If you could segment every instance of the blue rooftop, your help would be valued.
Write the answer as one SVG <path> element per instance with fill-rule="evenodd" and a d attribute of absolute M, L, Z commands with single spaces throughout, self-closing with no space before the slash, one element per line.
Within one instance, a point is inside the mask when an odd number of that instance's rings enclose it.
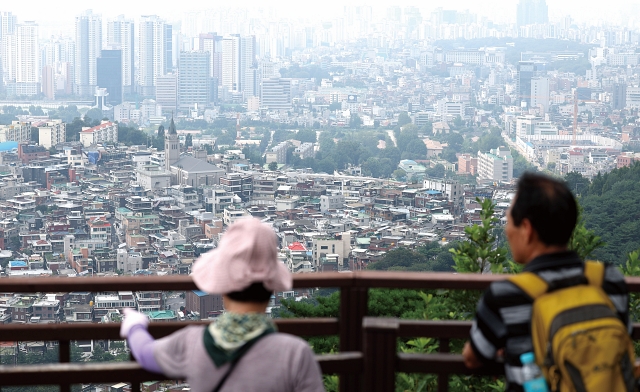
<path fill-rule="evenodd" d="M 0 151 L 8 151 L 19 148 L 18 147 L 18 143 L 14 141 L 8 141 L 6 142 L 0 143 Z"/>
<path fill-rule="evenodd" d="M 9 266 L 12 267 L 26 267 L 27 265 L 27 263 L 25 261 L 21 260 L 11 260 L 13 261 L 9 261 Z"/>
<path fill-rule="evenodd" d="M 207 294 L 207 293 L 200 290 L 193 290 L 193 293 L 200 297 L 206 296 L 210 294 Z"/>

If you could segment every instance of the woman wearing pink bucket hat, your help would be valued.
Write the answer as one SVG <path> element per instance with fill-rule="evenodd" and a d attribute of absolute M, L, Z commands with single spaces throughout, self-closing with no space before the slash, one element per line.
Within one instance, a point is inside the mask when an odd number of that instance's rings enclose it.
<path fill-rule="evenodd" d="M 229 227 L 217 248 L 201 256 L 193 266 L 192 277 L 199 289 L 210 294 L 222 294 L 226 312 L 208 326 L 188 326 L 156 342 L 147 331 L 148 320 L 146 316 L 131 309 L 125 309 L 125 318 L 121 327 L 120 335 L 128 340 L 133 356 L 147 370 L 175 378 L 186 379 L 193 392 L 230 391 L 301 391 L 308 392 L 324 391 L 320 370 L 309 346 L 304 340 L 287 334 L 277 333 L 274 325 L 265 313 L 272 292 L 291 290 L 293 280 L 288 270 L 277 258 L 277 237 L 271 228 L 254 218 L 246 218 L 238 221 Z"/>

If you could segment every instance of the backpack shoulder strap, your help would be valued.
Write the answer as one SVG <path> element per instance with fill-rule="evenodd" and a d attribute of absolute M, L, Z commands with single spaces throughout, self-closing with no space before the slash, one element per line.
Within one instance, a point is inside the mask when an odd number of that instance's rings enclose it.
<path fill-rule="evenodd" d="M 590 285 L 601 287 L 603 283 L 604 279 L 605 269 L 605 264 L 594 261 L 585 261 L 584 275 L 587 279 Z"/>
<path fill-rule="evenodd" d="M 534 300 L 546 293 L 548 289 L 548 285 L 546 281 L 545 281 L 536 274 L 531 272 L 524 272 L 511 277 L 509 280 L 510 281 L 526 293 L 530 297 Z"/>

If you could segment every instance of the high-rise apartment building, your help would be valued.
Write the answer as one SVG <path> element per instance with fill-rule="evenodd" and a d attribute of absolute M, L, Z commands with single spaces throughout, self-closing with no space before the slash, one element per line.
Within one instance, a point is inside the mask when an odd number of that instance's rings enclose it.
<path fill-rule="evenodd" d="M 548 23 L 548 8 L 545 0 L 520 0 L 517 6 L 517 26 L 522 26 L 534 24 L 543 24 Z"/>
<path fill-rule="evenodd" d="M 2 42 L 4 56 L 3 60 L 4 80 L 8 96 L 33 96 L 40 93 L 40 83 L 41 73 L 39 56 L 40 52 L 38 44 L 38 25 L 34 22 L 25 22 L 16 25 L 13 33 L 4 35 Z"/>
<path fill-rule="evenodd" d="M 531 107 L 541 109 L 541 114 L 547 113 L 549 109 L 550 99 L 549 82 L 549 78 L 540 76 L 541 77 L 533 77 L 531 80 Z"/>
<path fill-rule="evenodd" d="M 135 61 L 134 52 L 134 22 L 125 18 L 122 14 L 115 19 L 109 21 L 107 27 L 107 46 L 111 49 L 119 49 L 121 52 L 121 61 L 122 89 L 124 94 L 131 94 L 134 90 L 135 74 L 134 65 Z"/>
<path fill-rule="evenodd" d="M 9 74 L 12 60 L 11 53 L 6 53 L 9 44 L 5 43 L 6 37 L 14 34 L 17 21 L 17 17 L 10 12 L 0 12 L 0 67 L 1 65 L 0 74 L 0 86 L 9 80 L 13 80 L 15 76 L 14 74 L 12 78 Z"/>
<path fill-rule="evenodd" d="M 256 67 L 252 67 L 246 70 L 244 89 L 243 87 L 245 100 L 251 97 L 256 97 L 260 96 L 260 91 L 261 81 L 262 77 L 260 72 L 260 68 Z"/>
<path fill-rule="evenodd" d="M 206 51 L 182 51 L 179 59 L 178 94 L 179 105 L 186 108 L 191 107 L 195 104 L 205 106 L 210 103 L 210 79 L 209 75 L 210 69 L 210 54 Z"/>
<path fill-rule="evenodd" d="M 97 85 L 101 88 L 106 88 L 108 93 L 107 104 L 114 106 L 123 102 L 122 64 L 122 50 L 103 50 L 101 56 L 97 61 Z"/>
<path fill-rule="evenodd" d="M 256 40 L 255 36 L 250 36 L 242 37 L 239 35 L 231 35 L 223 38 L 222 43 L 222 60 L 221 85 L 225 91 L 233 93 L 246 93 L 245 88 L 253 90 L 251 84 L 255 84 L 255 75 L 249 71 L 257 66 L 256 59 Z M 245 100 L 247 96 L 253 96 L 254 93 L 245 94 Z"/>
<path fill-rule="evenodd" d="M 43 71 L 41 83 L 43 94 L 50 99 L 58 94 L 70 95 L 73 91 L 73 78 L 72 67 L 75 57 L 75 41 L 71 38 L 53 38 L 41 44 L 41 52 L 40 61 Z"/>
<path fill-rule="evenodd" d="M 178 102 L 178 76 L 175 74 L 168 74 L 157 77 L 156 92 L 156 103 L 161 106 L 163 113 L 170 113 L 177 110 Z"/>
<path fill-rule="evenodd" d="M 6 35 L 13 34 L 14 31 L 17 24 L 17 17 L 10 12 L 0 12 L 0 39 Z"/>
<path fill-rule="evenodd" d="M 531 81 L 534 76 L 536 71 L 536 67 L 535 63 L 528 61 L 520 61 L 517 68 L 516 90 L 518 94 L 518 99 L 521 104 L 526 103 L 527 108 L 531 106 Z"/>
<path fill-rule="evenodd" d="M 142 16 L 140 21 L 139 30 L 139 51 L 138 74 L 139 92 L 145 96 L 155 96 L 155 91 L 157 78 L 171 72 L 173 67 L 172 52 L 172 26 L 168 24 L 157 16 Z"/>
<path fill-rule="evenodd" d="M 627 87 L 625 83 L 615 83 L 612 88 L 612 92 L 611 105 L 613 110 L 621 110 L 625 108 L 626 104 L 626 91 Z"/>
<path fill-rule="evenodd" d="M 81 15 L 77 17 L 75 21 L 76 51 L 74 64 L 75 82 L 74 90 L 75 94 L 82 96 L 93 96 L 97 82 L 97 59 L 100 55 L 102 47 L 102 20 L 101 15 L 93 14 L 91 10 L 87 10 Z"/>
<path fill-rule="evenodd" d="M 52 100 L 55 99 L 56 90 L 56 86 L 55 71 L 54 67 L 50 65 L 44 65 L 42 68 L 42 73 L 41 86 L 43 95 L 48 99 Z"/>
<path fill-rule="evenodd" d="M 241 82 L 240 55 L 241 37 L 238 35 L 231 35 L 223 38 L 222 43 L 222 54 L 221 85 L 225 91 L 236 93 L 241 92 Z"/>
<path fill-rule="evenodd" d="M 245 100 L 247 95 L 246 93 L 254 77 L 249 71 L 257 66 L 256 57 L 256 43 L 255 36 L 241 37 L 240 60 L 240 70 L 242 78 L 241 85 L 241 91 L 245 93 Z M 256 92 L 251 95 L 258 94 Z"/>
<path fill-rule="evenodd" d="M 263 79 L 261 89 L 261 99 L 260 97 L 261 106 L 265 107 L 270 110 L 287 110 L 291 109 L 291 80 L 282 78 L 271 78 L 267 79 Z"/>

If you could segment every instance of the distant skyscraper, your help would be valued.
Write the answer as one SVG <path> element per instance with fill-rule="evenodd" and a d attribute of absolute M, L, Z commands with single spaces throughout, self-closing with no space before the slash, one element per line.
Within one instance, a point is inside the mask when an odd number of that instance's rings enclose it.
<path fill-rule="evenodd" d="M 119 50 L 103 50 L 101 56 L 97 61 L 97 85 L 101 88 L 106 88 L 108 93 L 107 104 L 114 106 L 122 103 L 123 88 L 122 77 L 122 52 Z"/>
<path fill-rule="evenodd" d="M 172 71 L 172 27 L 163 20 L 155 16 L 142 16 L 139 28 L 139 47 L 138 80 L 141 94 L 145 96 L 154 96 L 157 77 L 162 76 Z"/>
<path fill-rule="evenodd" d="M 203 51 L 191 51 L 189 52 L 181 52 L 179 60 L 178 94 L 179 104 L 182 107 L 193 107 L 194 104 L 205 106 L 210 103 L 210 80 L 209 73 L 210 69 L 209 64 L 210 57 L 209 52 Z"/>
<path fill-rule="evenodd" d="M 15 27 L 17 23 L 17 17 L 10 12 L 0 12 L 0 40 L 4 36 L 9 34 L 13 34 L 15 30 Z"/>
<path fill-rule="evenodd" d="M 76 17 L 75 23 L 76 45 L 76 51 L 74 64 L 75 80 L 75 94 L 82 96 L 93 96 L 97 82 L 97 59 L 100 55 L 102 47 L 102 19 L 100 15 L 93 14 L 91 10 L 88 10 L 80 16 Z"/>
<path fill-rule="evenodd" d="M 536 108 L 541 108 L 542 113 L 547 113 L 549 109 L 550 94 L 549 87 L 549 79 L 546 77 L 533 77 L 531 80 L 531 107 Z"/>
<path fill-rule="evenodd" d="M 17 17 L 10 12 L 0 12 L 0 58 L 1 62 L 0 77 L 0 82 L 6 83 L 10 80 L 15 79 L 15 73 L 11 75 L 12 69 L 12 62 L 15 62 L 14 54 L 7 52 L 10 48 L 11 43 L 3 41 L 9 40 L 8 35 L 14 36 L 17 21 Z"/>
<path fill-rule="evenodd" d="M 525 61 L 520 61 L 518 65 L 517 72 L 516 89 L 518 93 L 518 98 L 521 103 L 526 102 L 526 106 L 529 107 L 531 106 L 531 79 L 535 76 L 536 66 L 533 62 Z"/>
<path fill-rule="evenodd" d="M 40 93 L 40 81 L 41 73 L 39 57 L 40 51 L 38 44 L 38 25 L 34 22 L 24 22 L 26 23 L 16 25 L 15 30 L 13 34 L 8 34 L 3 37 L 3 51 L 5 56 L 3 62 L 3 68 L 5 71 L 5 82 L 8 96 L 33 96 Z"/>
<path fill-rule="evenodd" d="M 178 102 L 178 78 L 176 74 L 168 74 L 166 75 L 157 77 L 156 94 L 156 103 L 161 106 L 163 113 L 170 113 L 177 110 Z"/>
<path fill-rule="evenodd" d="M 45 97 L 52 100 L 55 99 L 56 88 L 55 77 L 55 72 L 53 66 L 49 65 L 44 65 L 42 73 L 42 80 L 41 84 L 42 88 L 42 92 Z"/>
<path fill-rule="evenodd" d="M 117 49 L 121 50 L 122 58 L 122 85 L 123 93 L 128 94 L 133 92 L 135 77 L 134 62 L 134 24 L 132 20 L 126 20 L 122 14 L 115 19 L 108 22 L 107 31 L 107 46 L 111 49 Z"/>
<path fill-rule="evenodd" d="M 199 39 L 199 50 L 206 51 L 210 53 L 210 77 L 220 79 L 221 75 L 222 61 L 222 41 L 223 37 L 218 35 L 215 33 L 209 33 L 205 34 L 200 34 Z"/>
<path fill-rule="evenodd" d="M 262 79 L 260 104 L 270 110 L 291 110 L 291 79 L 276 78 Z"/>
<path fill-rule="evenodd" d="M 240 87 L 242 92 L 245 93 L 245 100 L 247 95 L 246 93 L 248 89 L 250 89 L 249 85 L 253 82 L 253 77 L 249 70 L 257 66 L 256 61 L 256 43 L 255 36 L 241 37 L 240 60 L 240 74 L 242 78 Z M 256 91 L 250 95 L 257 95 Z"/>
<path fill-rule="evenodd" d="M 543 24 L 548 23 L 548 8 L 545 0 L 520 0 L 517 6 L 517 26 L 521 26 L 533 24 Z"/>
<path fill-rule="evenodd" d="M 234 93 L 238 93 L 241 92 L 241 82 L 240 61 L 240 53 L 241 39 L 239 35 L 231 35 L 223 38 L 222 43 L 222 67 L 221 84 L 224 90 Z"/>
<path fill-rule="evenodd" d="M 256 66 L 248 69 L 245 76 L 244 95 L 245 101 L 250 97 L 258 97 L 260 94 L 260 84 L 262 77 L 260 72 L 260 68 Z"/>
<path fill-rule="evenodd" d="M 611 103 L 612 109 L 617 110 L 621 110 L 625 108 L 626 104 L 626 92 L 627 86 L 623 83 L 615 83 L 613 86 Z"/>

